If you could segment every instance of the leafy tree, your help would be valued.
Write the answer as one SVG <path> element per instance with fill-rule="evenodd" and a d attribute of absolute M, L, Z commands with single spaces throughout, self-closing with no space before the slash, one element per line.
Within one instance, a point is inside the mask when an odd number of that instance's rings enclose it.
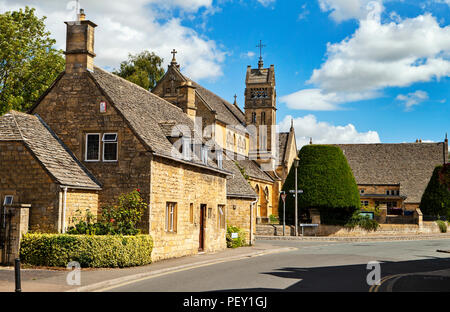
<path fill-rule="evenodd" d="M 56 78 L 59 73 L 63 71 L 65 62 L 62 51 L 53 48 L 56 41 L 50 37 L 50 33 L 46 31 L 44 22 L 47 17 L 38 18 L 35 14 L 35 9 L 27 7 L 23 10 L 9 12 L 11 11 L 0 14 L 0 115 L 12 109 L 20 111 L 24 111 L 28 109 L 50 85 Z"/>
<path fill-rule="evenodd" d="M 440 165 L 435 168 L 428 184 L 422 196 L 421 202 L 419 207 L 424 215 L 437 216 L 444 216 L 450 219 L 450 163 L 445 165 Z"/>
<path fill-rule="evenodd" d="M 129 54 L 128 60 L 121 63 L 119 72 L 118 70 L 113 73 L 140 86 L 147 90 L 151 90 L 152 88 L 156 86 L 157 81 L 163 76 L 165 72 L 162 66 L 163 59 L 156 55 L 154 52 L 144 51 L 139 54 L 133 55 Z"/>
<path fill-rule="evenodd" d="M 305 145 L 300 151 L 298 155 L 299 159 L 298 178 L 297 176 L 298 189 L 303 190 L 303 193 L 298 195 L 299 218 L 309 215 L 309 209 L 314 208 L 319 210 L 321 217 L 321 222 L 325 224 L 335 224 L 344 225 L 350 220 L 354 212 L 360 208 L 360 199 L 357 185 L 350 167 L 340 148 L 335 146 L 321 145 Z M 295 219 L 295 200 L 293 195 L 288 192 L 295 189 L 295 168 L 293 165 L 290 170 L 282 190 L 288 194 L 286 198 L 286 218 L 289 223 L 293 223 Z M 279 207 L 283 207 L 282 201 L 280 201 Z"/>

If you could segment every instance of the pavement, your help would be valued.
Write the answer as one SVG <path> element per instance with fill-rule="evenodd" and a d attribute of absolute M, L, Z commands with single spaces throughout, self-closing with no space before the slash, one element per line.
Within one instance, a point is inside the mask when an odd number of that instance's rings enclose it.
<path fill-rule="evenodd" d="M 450 233 L 437 233 L 433 234 L 397 234 L 385 235 L 349 236 L 284 236 L 276 236 L 256 235 L 255 238 L 259 240 L 263 240 L 267 241 L 274 240 L 283 240 L 306 241 L 325 241 L 348 242 L 381 241 L 386 241 L 425 240 L 446 239 L 450 239 Z"/>
<path fill-rule="evenodd" d="M 289 251 L 296 248 L 275 246 L 269 243 L 259 243 L 253 246 L 233 249 L 228 249 L 213 253 L 201 253 L 197 255 L 159 261 L 145 266 L 127 268 L 99 269 L 81 269 L 80 276 L 80 285 L 68 285 L 67 280 L 70 270 L 62 268 L 25 268 L 21 270 L 21 288 L 23 292 L 79 292 L 94 291 L 118 284 L 141 279 L 146 277 L 177 272 L 214 264 L 233 261 L 270 254 Z M 0 268 L 0 292 L 13 292 L 15 289 L 14 268 L 4 266 Z"/>

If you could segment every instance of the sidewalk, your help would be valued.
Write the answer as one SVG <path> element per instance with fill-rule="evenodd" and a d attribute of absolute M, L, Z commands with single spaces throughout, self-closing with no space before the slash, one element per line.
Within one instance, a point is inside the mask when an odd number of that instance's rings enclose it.
<path fill-rule="evenodd" d="M 232 249 L 228 249 L 214 253 L 208 253 L 174 259 L 160 261 L 146 266 L 127 268 L 103 269 L 81 269 L 81 286 L 73 286 L 67 285 L 66 278 L 69 271 L 62 269 L 21 269 L 22 292 L 53 292 L 76 291 L 93 291 L 121 283 L 138 279 L 154 275 L 189 269 L 201 266 L 210 265 L 221 262 L 231 261 L 273 253 L 284 252 L 292 250 L 294 248 L 281 248 L 265 242 L 257 242 L 254 246 Z M 13 292 L 15 288 L 14 273 L 13 267 L 0 267 L 0 292 Z"/>
<path fill-rule="evenodd" d="M 289 240 L 312 241 L 329 241 L 350 242 L 373 241 L 383 241 L 406 240 L 423 240 L 446 239 L 450 239 L 450 233 L 440 233 L 438 234 L 404 234 L 396 236 L 394 235 L 378 235 L 356 236 L 301 236 L 301 234 L 298 236 L 275 236 L 257 235 L 254 237 L 258 240 L 262 240 L 266 241 L 271 240 Z"/>

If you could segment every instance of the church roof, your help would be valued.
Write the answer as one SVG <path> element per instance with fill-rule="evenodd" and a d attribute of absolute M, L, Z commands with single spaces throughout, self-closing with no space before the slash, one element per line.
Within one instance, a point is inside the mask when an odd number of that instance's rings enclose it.
<path fill-rule="evenodd" d="M 248 79 L 248 83 L 253 83 L 257 84 L 262 83 L 266 83 L 270 82 L 270 73 L 268 68 L 263 68 L 261 69 L 251 69 L 251 71 L 249 73 Z"/>
<path fill-rule="evenodd" d="M 101 189 L 100 185 L 93 176 L 83 164 L 79 162 L 71 152 L 49 127 L 44 122 L 38 115 L 32 115 L 13 111 L 10 112 L 0 117 L 0 141 L 22 141 L 24 144 L 52 178 L 59 184 L 64 186 L 91 189 Z"/>
<path fill-rule="evenodd" d="M 257 197 L 255 192 L 248 182 L 241 173 L 239 169 L 233 160 L 224 160 L 223 165 L 226 170 L 232 172 L 234 175 L 227 177 L 227 197 L 240 197 L 256 199 Z"/>
<path fill-rule="evenodd" d="M 150 150 L 160 156 L 184 162 L 181 153 L 174 149 L 169 139 L 171 125 L 186 125 L 191 131 L 192 138 L 195 135 L 199 142 L 203 141 L 199 134 L 194 131 L 194 123 L 181 109 L 152 93 L 137 85 L 95 66 L 94 72 L 88 72 L 94 80 L 113 104 L 116 109 L 122 114 L 129 124 L 131 128 Z M 218 167 L 215 161 L 209 159 L 208 166 L 204 166 L 199 157 L 194 157 L 189 163 L 226 173 Z"/>
<path fill-rule="evenodd" d="M 289 137 L 290 132 L 282 132 L 284 133 L 279 133 L 279 140 L 278 153 L 279 161 L 282 162 L 285 158 L 286 151 L 288 143 Z"/>
<path fill-rule="evenodd" d="M 436 166 L 442 164 L 448 152 L 444 143 L 403 143 L 401 144 L 338 144 L 346 157 L 355 177 L 357 184 L 400 184 L 400 193 L 407 196 L 405 203 L 420 203 L 422 195 Z"/>

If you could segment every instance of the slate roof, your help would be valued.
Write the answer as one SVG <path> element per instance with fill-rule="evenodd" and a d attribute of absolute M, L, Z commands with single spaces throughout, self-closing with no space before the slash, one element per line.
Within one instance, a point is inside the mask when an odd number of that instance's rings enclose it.
<path fill-rule="evenodd" d="M 272 178 L 266 172 L 262 170 L 258 164 L 253 160 L 236 160 L 236 161 L 240 167 L 244 169 L 245 172 L 249 177 L 266 181 L 270 183 L 274 182 Z"/>
<path fill-rule="evenodd" d="M 448 153 L 444 143 L 404 143 L 402 144 L 337 144 L 342 150 L 347 159 L 355 177 L 357 184 L 400 184 L 400 194 L 408 196 L 404 203 L 420 203 L 422 195 L 432 175 L 434 168 L 444 162 L 444 147 L 446 155 Z"/>
<path fill-rule="evenodd" d="M 284 133 L 279 133 L 279 137 L 278 156 L 280 164 L 285 158 L 285 155 L 289 137 L 289 132 L 282 132 Z"/>
<path fill-rule="evenodd" d="M 144 142 L 150 150 L 158 155 L 185 162 L 179 152 L 172 149 L 173 145 L 167 137 L 170 136 L 172 124 L 178 128 L 181 124 L 190 127 L 192 138 L 195 134 L 200 143 L 204 140 L 194 132 L 194 122 L 178 107 L 137 85 L 95 66 L 94 71 L 89 73 L 94 80 L 113 104 L 116 109 L 122 114 L 138 137 Z M 197 165 L 224 172 L 219 169 L 215 161 L 209 159 L 208 166 L 204 166 L 199 156 L 188 162 Z"/>
<path fill-rule="evenodd" d="M 227 178 L 227 197 L 239 197 L 256 199 L 257 196 L 253 189 L 248 182 L 241 173 L 239 169 L 233 160 L 224 160 L 223 163 L 224 169 L 233 173 L 233 175 Z"/>
<path fill-rule="evenodd" d="M 100 183 L 98 183 L 90 172 L 81 164 L 56 135 L 44 122 L 38 115 L 32 115 L 13 111 L 10 112 L 0 117 L 0 141 L 22 141 L 53 179 L 60 185 L 72 187 L 92 189 L 101 189 Z"/>

